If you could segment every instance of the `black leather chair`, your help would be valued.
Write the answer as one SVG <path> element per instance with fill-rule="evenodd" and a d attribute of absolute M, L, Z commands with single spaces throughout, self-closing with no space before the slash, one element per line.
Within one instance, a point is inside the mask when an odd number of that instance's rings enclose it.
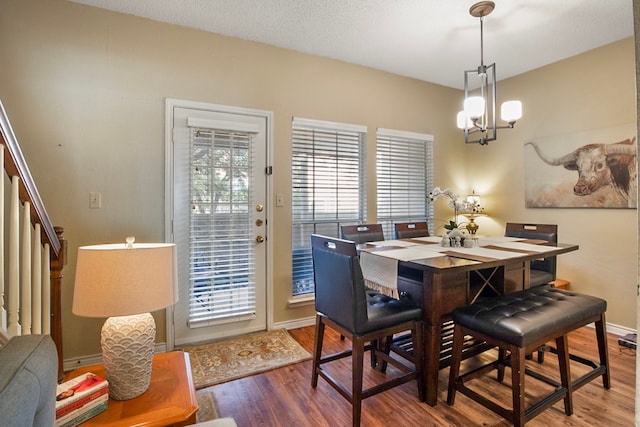
<path fill-rule="evenodd" d="M 555 224 L 535 224 L 513 223 L 506 223 L 505 236 L 510 237 L 515 237 L 538 240 L 543 240 L 554 243 L 558 243 L 558 226 Z M 532 261 L 530 271 L 530 287 L 538 286 L 548 284 L 556 279 L 556 255 L 542 259 Z"/>
<path fill-rule="evenodd" d="M 426 237 L 430 236 L 427 222 L 412 222 L 398 223 L 394 224 L 395 234 L 396 239 L 412 238 L 417 237 Z"/>
<path fill-rule="evenodd" d="M 363 399 L 415 379 L 418 385 L 418 395 L 421 401 L 425 401 L 425 390 L 423 374 L 422 335 L 421 309 L 380 294 L 373 298 L 368 299 L 354 242 L 317 235 L 311 235 L 315 286 L 316 330 L 313 358 L 312 387 L 317 387 L 319 376 L 323 378 L 335 389 L 352 404 L 353 426 L 360 426 L 361 404 Z M 375 352 L 375 359 L 395 367 L 400 373 L 382 383 L 363 390 L 364 356 L 365 351 Z M 415 349 L 408 365 L 405 360 L 392 357 L 386 353 L 388 337 L 411 329 Z M 328 326 L 352 341 L 352 349 L 329 355 L 322 355 L 325 326 Z M 346 357 L 351 357 L 352 368 L 351 391 L 324 369 L 323 365 Z"/>
<path fill-rule="evenodd" d="M 358 244 L 375 241 L 380 241 L 385 240 L 383 230 L 381 224 L 363 224 L 359 225 L 341 225 L 341 239 L 352 241 Z"/>

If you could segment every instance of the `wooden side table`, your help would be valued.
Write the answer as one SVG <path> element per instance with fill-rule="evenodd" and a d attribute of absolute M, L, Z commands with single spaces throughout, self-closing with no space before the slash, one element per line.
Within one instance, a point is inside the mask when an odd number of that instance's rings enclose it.
<path fill-rule="evenodd" d="M 184 426 L 196 423 L 196 414 L 198 407 L 191 371 L 188 353 L 177 351 L 154 355 L 151 380 L 149 389 L 141 395 L 133 399 L 121 401 L 109 399 L 106 411 L 86 421 L 82 426 L 123 426 L 139 426 L 152 427 L 169 426 Z M 81 367 L 73 371 L 65 377 L 66 381 L 87 372 L 91 372 L 105 379 L 105 370 L 103 364 Z"/>

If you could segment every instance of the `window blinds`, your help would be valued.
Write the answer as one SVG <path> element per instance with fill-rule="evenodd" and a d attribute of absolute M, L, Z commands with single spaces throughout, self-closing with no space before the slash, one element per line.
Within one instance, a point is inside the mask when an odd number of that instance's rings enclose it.
<path fill-rule="evenodd" d="M 193 324 L 226 317 L 251 314 L 255 313 L 255 282 L 254 278 L 250 206 L 252 205 L 251 182 L 251 160 L 253 153 L 253 132 L 191 127 L 190 132 L 190 184 L 189 191 L 191 204 L 190 215 L 190 286 L 189 323 Z"/>
<path fill-rule="evenodd" d="M 292 130 L 292 211 L 293 295 L 313 292 L 313 273 L 311 257 L 310 236 L 315 233 L 338 237 L 340 223 L 360 223 L 365 217 L 366 205 L 364 159 L 366 127 L 353 125 L 294 118 Z"/>
<path fill-rule="evenodd" d="M 377 184 L 377 222 L 382 224 L 387 240 L 394 237 L 393 224 L 396 222 L 428 220 L 430 224 L 430 229 L 433 230 L 432 218 L 433 214 L 432 204 L 427 203 L 428 194 L 433 185 L 433 137 L 429 135 L 384 129 L 377 129 L 377 151 L 376 162 Z"/>

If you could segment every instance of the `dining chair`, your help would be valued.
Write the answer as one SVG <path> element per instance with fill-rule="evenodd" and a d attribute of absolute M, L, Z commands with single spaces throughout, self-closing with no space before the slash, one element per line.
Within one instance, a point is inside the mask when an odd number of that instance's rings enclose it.
<path fill-rule="evenodd" d="M 412 222 L 396 223 L 394 224 L 395 234 L 396 239 L 410 238 L 421 237 L 426 237 L 430 236 L 427 222 L 421 221 L 423 222 Z"/>
<path fill-rule="evenodd" d="M 380 241 L 385 240 L 383 230 L 381 224 L 363 224 L 359 225 L 341 225 L 341 239 L 352 241 L 357 244 L 375 241 Z"/>
<path fill-rule="evenodd" d="M 505 236 L 547 241 L 557 243 L 558 228 L 557 224 L 539 224 L 517 223 L 506 223 L 505 232 Z M 530 287 L 542 286 L 550 283 L 556 280 L 556 256 L 530 261 Z M 537 355 L 537 359 L 539 363 L 543 363 L 545 351 L 551 350 L 548 346 L 544 345 L 538 348 Z"/>
<path fill-rule="evenodd" d="M 426 397 L 423 374 L 423 345 L 422 316 L 420 308 L 380 294 L 375 300 L 367 297 L 355 242 L 313 234 L 311 238 L 315 291 L 316 325 L 312 370 L 312 387 L 317 388 L 318 377 L 324 378 L 329 384 L 352 404 L 352 426 L 360 426 L 362 400 L 396 386 L 413 380 L 417 380 L 419 400 L 424 401 Z M 392 374 L 384 373 L 384 381 L 377 375 L 376 384 L 363 390 L 364 354 L 367 350 L 375 353 L 376 359 L 397 368 Z M 401 354 L 401 359 L 385 352 L 387 338 L 410 329 L 415 346 L 412 355 Z M 326 325 L 347 338 L 352 342 L 351 349 L 323 356 L 323 341 Z M 351 356 L 351 377 L 348 382 L 339 380 L 336 370 L 326 371 L 324 365 Z M 351 383 L 351 387 L 346 388 L 345 384 Z"/>
<path fill-rule="evenodd" d="M 557 224 L 537 224 L 515 223 L 506 223 L 505 236 L 539 240 L 543 240 L 554 243 L 558 243 L 558 228 Z M 530 270 L 530 287 L 538 286 L 548 284 L 556 279 L 556 256 L 531 261 Z"/>

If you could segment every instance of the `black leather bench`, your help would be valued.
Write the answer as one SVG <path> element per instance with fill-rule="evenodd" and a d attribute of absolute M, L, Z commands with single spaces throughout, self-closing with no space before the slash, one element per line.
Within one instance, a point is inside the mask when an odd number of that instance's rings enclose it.
<path fill-rule="evenodd" d="M 539 286 L 527 290 L 493 298 L 484 298 L 469 306 L 458 308 L 453 312 L 454 327 L 453 352 L 447 400 L 450 405 L 454 403 L 456 391 L 460 392 L 507 419 L 520 426 L 557 401 L 564 399 L 565 413 L 570 416 L 573 412 L 572 397 L 573 391 L 602 375 L 604 388 L 610 388 L 610 378 L 605 320 L 606 301 L 595 297 L 557 289 L 550 286 Z M 512 409 L 508 409 L 472 390 L 465 383 L 493 369 L 498 369 L 498 380 L 502 382 L 505 366 L 510 366 L 512 374 Z M 470 335 L 499 348 L 498 360 L 460 376 L 460 368 L 464 337 Z M 600 364 L 572 355 L 568 351 L 567 333 L 595 321 Z M 525 356 L 547 342 L 555 340 L 559 364 L 561 381 L 557 381 L 526 368 Z M 554 386 L 555 390 L 536 403 L 525 408 L 524 394 L 525 373 Z M 570 359 L 585 364 L 593 369 L 572 382 L 570 372 Z"/>

